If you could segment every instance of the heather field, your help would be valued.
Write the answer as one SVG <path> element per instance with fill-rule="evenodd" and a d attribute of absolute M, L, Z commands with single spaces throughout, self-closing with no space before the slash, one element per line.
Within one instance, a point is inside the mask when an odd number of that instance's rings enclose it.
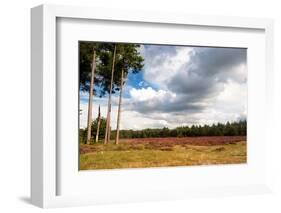
<path fill-rule="evenodd" d="M 100 143 L 92 144 L 93 145 L 80 144 L 80 170 L 103 169 L 134 168 L 160 167 L 175 166 L 209 165 L 210 164 L 237 164 L 246 163 L 247 160 L 246 155 L 246 136 L 213 136 L 211 137 L 178 137 L 156 138 L 146 138 L 124 139 L 120 139 L 120 143 L 116 145 L 113 141 L 105 145 Z"/>

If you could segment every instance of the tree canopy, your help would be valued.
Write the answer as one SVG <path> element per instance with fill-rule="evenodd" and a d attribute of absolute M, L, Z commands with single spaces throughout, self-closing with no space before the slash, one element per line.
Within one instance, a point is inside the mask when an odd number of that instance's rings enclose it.
<path fill-rule="evenodd" d="M 128 72 L 137 73 L 143 68 L 143 62 L 144 60 L 137 49 L 141 46 L 140 45 L 132 44 L 117 44 L 115 67 L 112 92 L 113 93 L 120 90 L 121 76 L 122 68 L 124 73 L 125 79 L 128 73 Z M 107 49 L 101 52 L 100 57 L 100 63 L 98 68 L 102 74 L 100 76 L 99 82 L 100 92 L 100 96 L 104 96 L 105 94 L 109 92 L 110 86 L 110 82 L 112 62 L 113 53 L 109 54 L 110 50 L 113 52 L 113 44 L 108 44 Z"/>
<path fill-rule="evenodd" d="M 111 73 L 113 52 L 114 47 L 115 43 L 109 43 L 87 42 L 84 41 L 79 43 L 79 53 L 80 61 L 79 59 L 80 86 L 80 90 L 85 91 L 89 91 L 90 77 L 92 62 L 93 53 L 94 49 L 96 50 L 97 60 L 96 74 L 94 79 L 95 83 L 94 91 L 94 95 L 102 97 L 108 93 L 110 88 Z M 117 44 L 117 47 L 115 65 L 112 93 L 114 93 L 120 89 L 121 75 L 121 70 L 123 69 L 125 78 L 129 72 L 136 73 L 140 71 L 143 67 L 143 63 L 144 59 L 140 54 L 138 50 L 141 45 L 133 44 Z"/>

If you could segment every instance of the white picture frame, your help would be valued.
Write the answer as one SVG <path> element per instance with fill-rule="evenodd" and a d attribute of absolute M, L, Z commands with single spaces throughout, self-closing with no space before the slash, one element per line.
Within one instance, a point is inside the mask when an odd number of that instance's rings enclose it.
<path fill-rule="evenodd" d="M 270 146 L 271 134 L 270 124 L 273 117 L 272 111 L 273 101 L 271 93 L 273 86 L 273 21 L 269 19 L 206 16 L 166 13 L 156 13 L 144 11 L 127 11 L 108 9 L 67 6 L 42 5 L 31 9 L 31 54 L 32 58 L 31 75 L 31 154 L 31 203 L 44 208 L 54 207 L 129 202 L 137 202 L 147 200 L 181 199 L 189 197 L 259 193 L 270 192 L 270 169 L 269 152 L 261 149 Z M 263 81 L 265 86 L 260 89 L 264 96 L 261 112 L 268 112 L 260 118 L 267 128 L 262 136 L 264 140 L 260 147 L 260 155 L 265 164 L 258 169 L 256 175 L 262 173 L 263 178 L 259 179 L 252 184 L 248 182 L 238 182 L 232 185 L 226 183 L 218 186 L 200 187 L 199 183 L 193 182 L 193 189 L 189 186 L 177 187 L 173 185 L 162 190 L 155 188 L 153 193 L 145 191 L 139 193 L 136 185 L 135 194 L 131 191 L 124 191 L 121 197 L 117 192 L 106 192 L 99 195 L 77 194 L 58 195 L 58 186 L 61 180 L 59 175 L 62 170 L 58 163 L 59 155 L 57 143 L 58 136 L 57 127 L 57 109 L 58 105 L 57 96 L 59 82 L 57 78 L 57 36 L 58 22 L 60 18 L 66 19 L 110 21 L 117 21 L 121 24 L 128 22 L 132 23 L 153 24 L 159 27 L 164 26 L 169 29 L 175 26 L 198 26 L 202 28 L 225 29 L 230 32 L 234 30 L 257 30 L 263 33 L 262 41 L 264 41 L 264 62 L 260 73 L 267 77 L 258 81 Z M 141 175 L 145 174 L 148 179 L 150 174 L 141 170 L 134 170 L 133 173 L 122 173 L 122 178 L 128 178 L 135 174 Z M 186 168 L 174 168 L 173 175 L 169 178 L 175 179 L 175 174 L 185 175 Z M 161 174 L 164 179 L 166 174 L 164 169 L 149 169 L 153 175 Z M 99 175 L 103 171 L 95 171 L 91 176 Z M 210 172 L 213 168 L 204 168 Z M 247 125 L 254 125 L 252 121 Z M 259 99 L 253 96 L 252 100 Z M 197 169 L 193 168 L 191 173 Z"/>

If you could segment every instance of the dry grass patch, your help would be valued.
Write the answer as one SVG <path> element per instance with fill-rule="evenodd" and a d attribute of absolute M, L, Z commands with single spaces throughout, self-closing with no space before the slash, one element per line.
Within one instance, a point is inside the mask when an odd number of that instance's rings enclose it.
<path fill-rule="evenodd" d="M 166 144 L 156 145 L 150 142 L 146 143 L 121 143 L 117 145 L 112 144 L 102 145 L 104 144 L 86 145 L 80 145 L 80 170 L 99 169 L 133 168 L 161 167 L 176 166 L 204 165 L 217 164 L 233 164 L 246 163 L 247 158 L 246 155 L 246 142 L 242 142 L 228 143 L 224 145 L 203 146 L 199 145 L 176 144 L 168 145 Z"/>

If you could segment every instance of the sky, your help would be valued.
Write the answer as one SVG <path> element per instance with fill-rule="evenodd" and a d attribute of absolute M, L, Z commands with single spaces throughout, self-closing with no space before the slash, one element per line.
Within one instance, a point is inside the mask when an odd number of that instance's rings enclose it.
<path fill-rule="evenodd" d="M 232 122 L 246 119 L 247 115 L 247 50 L 240 48 L 225 48 L 203 47 L 179 46 L 157 45 L 141 45 L 139 51 L 144 59 L 144 68 L 137 74 L 129 73 L 126 80 L 123 91 L 123 99 L 120 128 L 123 129 L 130 129 L 161 128 L 165 127 L 174 128 L 179 126 L 202 125 L 207 124 Z M 80 120 L 80 128 L 86 127 L 87 117 L 88 93 L 80 91 L 80 107 L 81 111 Z M 101 108 L 101 115 L 106 118 L 108 95 L 102 98 L 94 97 L 93 102 L 93 120 L 97 117 L 99 104 Z M 112 100 L 111 124 L 113 131 L 116 127 L 118 98 L 118 93 L 113 95 Z"/>

